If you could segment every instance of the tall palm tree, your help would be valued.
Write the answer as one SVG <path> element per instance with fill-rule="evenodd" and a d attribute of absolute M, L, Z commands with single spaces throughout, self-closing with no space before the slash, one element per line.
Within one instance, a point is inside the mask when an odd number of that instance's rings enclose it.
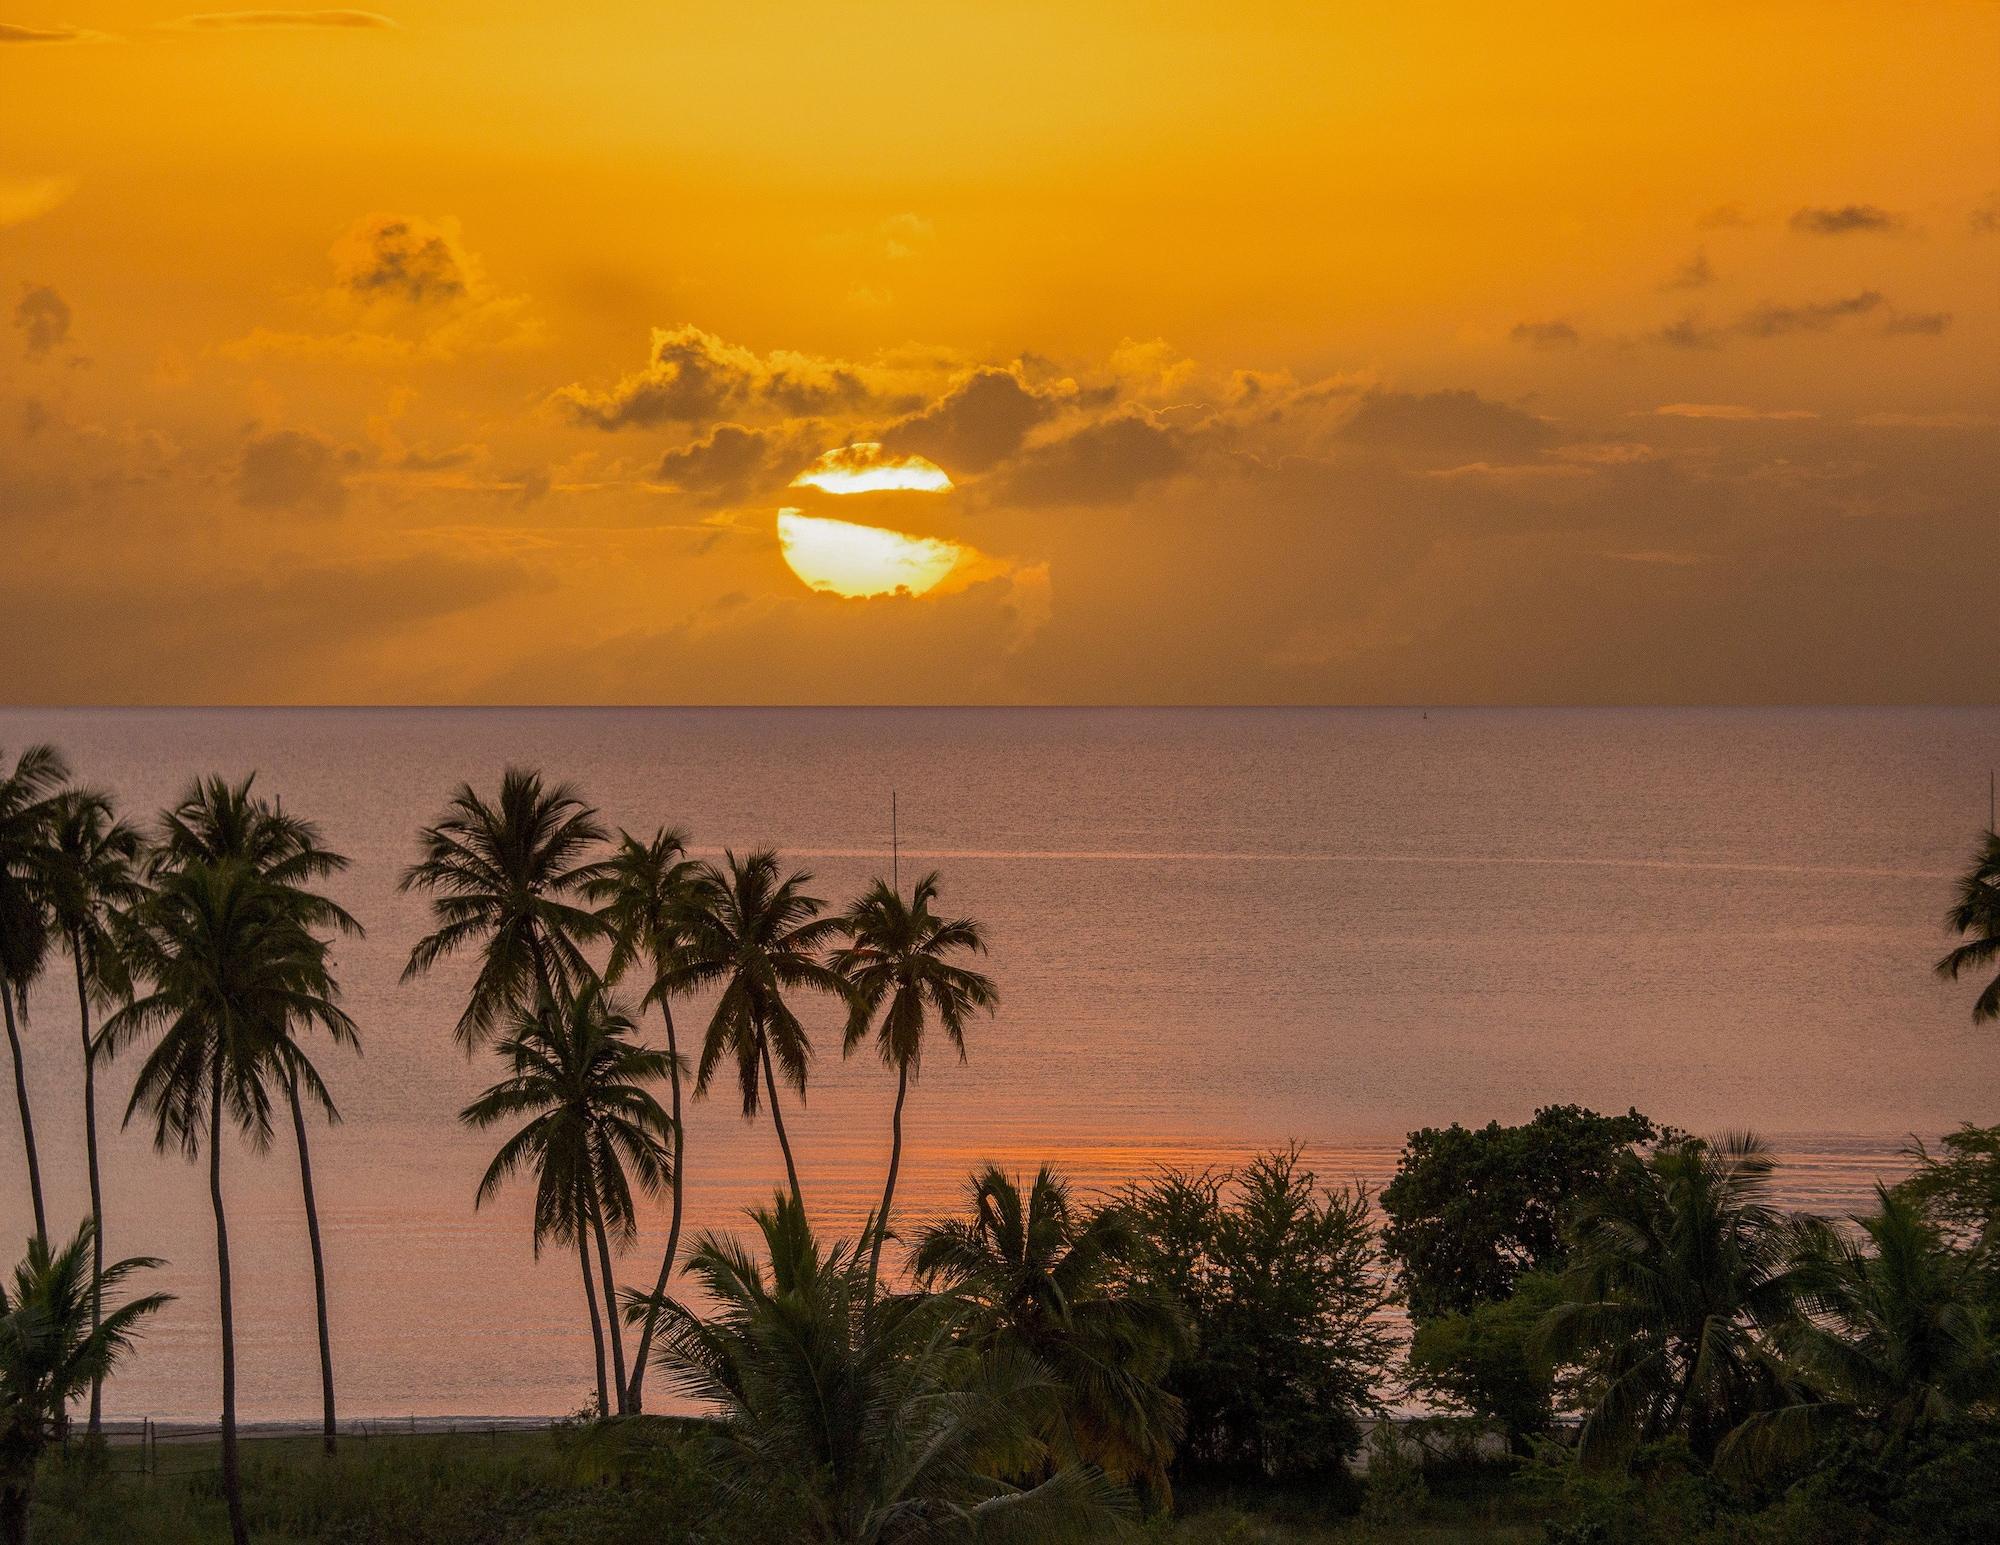
<path fill-rule="evenodd" d="M 909 1087 L 919 1073 L 925 1036 L 933 1016 L 962 1061 L 966 1058 L 965 1025 L 975 1011 L 995 1012 L 999 993 L 989 977 L 953 963 L 954 956 L 985 954 L 986 944 L 982 927 L 971 919 L 943 919 L 930 910 L 938 892 L 938 875 L 932 871 L 917 881 L 908 903 L 891 884 L 878 880 L 849 910 L 841 922 L 850 942 L 834 954 L 832 964 L 847 981 L 852 1001 L 843 1050 L 850 1052 L 865 1038 L 876 1015 L 880 1014 L 877 1042 L 882 1061 L 897 1072 L 898 1086 L 892 1117 L 892 1147 L 886 1181 L 869 1248 L 868 1291 L 874 1293 L 900 1165 L 903 1110 Z"/>
<path fill-rule="evenodd" d="M 29 1240 L 27 1257 L 15 1268 L 11 1293 L 0 1281 L 0 1540 L 7 1545 L 27 1545 L 29 1505 L 38 1461 L 62 1431 L 69 1402 L 86 1387 L 96 1390 L 133 1345 L 140 1321 L 172 1300 L 170 1294 L 149 1294 L 102 1312 L 105 1304 L 132 1275 L 162 1264 L 154 1258 L 134 1257 L 105 1266 L 91 1264 L 97 1257 L 94 1225 L 86 1219 L 71 1242 L 55 1252 L 43 1238 Z"/>
<path fill-rule="evenodd" d="M 1186 1332 L 1172 1304 L 1128 1289 L 1142 1243 L 1123 1207 L 1081 1208 L 1053 1167 L 1042 1165 L 1024 1198 L 1015 1180 L 991 1164 L 970 1177 L 967 1214 L 932 1223 L 919 1234 L 911 1261 L 922 1288 L 944 1290 L 974 1306 L 974 1344 L 1022 1351 L 1050 1371 L 1056 1383 L 1041 1413 L 1038 1434 L 1057 1457 L 1095 1465 L 1118 1479 L 1144 1479 L 1161 1497 L 1167 1494 L 1166 1468 L 1184 1426 L 1181 1403 L 1160 1384 Z"/>
<path fill-rule="evenodd" d="M 92 1004 L 114 1002 L 128 985 L 113 933 L 114 920 L 135 905 L 145 892 L 137 873 L 143 845 L 137 829 L 115 817 L 108 796 L 91 791 L 70 789 L 58 798 L 51 833 L 50 905 L 55 925 L 65 942 L 75 970 L 83 1056 L 86 1153 L 92 1227 L 93 1271 L 102 1274 L 104 1220 L 95 1108 L 95 1058 L 91 1022 Z M 91 1384 L 87 1431 L 94 1437 L 101 1432 L 102 1380 Z"/>
<path fill-rule="evenodd" d="M 740 860 L 729 850 L 721 867 L 704 862 L 690 882 L 690 902 L 680 943 L 655 988 L 666 995 L 720 985 L 720 995 L 706 1031 L 696 1077 L 696 1095 L 704 1094 L 725 1055 L 735 1061 L 746 1120 L 760 1107 L 760 1074 L 784 1160 L 791 1196 L 802 1203 L 798 1173 L 781 1112 L 774 1063 L 803 1098 L 812 1051 L 807 1031 L 785 998 L 788 992 L 811 988 L 846 996 L 845 980 L 820 957 L 841 931 L 840 919 L 822 915 L 825 902 L 804 892 L 812 876 L 804 870 L 782 877 L 776 852 L 761 849 Z"/>
<path fill-rule="evenodd" d="M 666 1032 L 672 1134 L 671 1212 L 668 1235 L 653 1293 L 646 1303 L 631 1369 L 626 1403 L 635 1414 L 642 1409 L 642 1391 L 657 1321 L 657 1304 L 664 1299 L 672 1275 L 682 1229 L 685 1177 L 682 1072 L 670 992 L 661 983 L 668 963 L 682 943 L 695 864 L 686 857 L 687 834 L 682 829 L 662 827 L 646 842 L 622 830 L 616 850 L 584 888 L 613 943 L 605 978 L 614 983 L 637 965 L 651 982 L 645 1001 L 658 1004 Z"/>
<path fill-rule="evenodd" d="M 613 1413 L 588 1245 L 595 1239 L 612 1344 L 619 1411 L 627 1407 L 627 1388 L 608 1233 L 627 1243 L 636 1231 L 632 1179 L 649 1195 L 657 1195 L 671 1181 L 670 1118 L 646 1086 L 668 1071 L 668 1054 L 636 1044 L 633 1021 L 592 978 L 568 1002 L 517 1015 L 511 1035 L 496 1048 L 511 1061 L 512 1072 L 461 1111 L 461 1120 L 478 1130 L 523 1116 L 530 1118 L 503 1143 L 482 1178 L 474 1203 L 481 1206 L 517 1171 L 533 1170 L 537 1183 L 532 1246 L 537 1256 L 546 1238 L 577 1246 L 595 1344 L 600 1414 Z"/>
<path fill-rule="evenodd" d="M 574 903 L 599 870 L 588 854 L 607 837 L 595 813 L 569 783 L 545 785 L 539 772 L 510 767 L 504 771 L 498 800 L 490 804 L 467 784 L 460 787 L 437 822 L 421 832 L 422 857 L 401 876 L 400 889 L 428 894 L 436 928 L 415 945 L 402 976 L 406 983 L 470 945 L 482 948 L 482 964 L 454 1033 L 467 1052 L 491 1037 L 513 1011 L 565 998 L 594 973 L 580 946 L 602 930 L 595 915 Z"/>
<path fill-rule="evenodd" d="M 335 930 L 351 937 L 362 937 L 364 929 L 344 908 L 310 886 L 345 871 L 349 860 L 326 846 L 316 823 L 283 812 L 277 804 L 253 793 L 254 773 L 232 785 L 219 776 L 196 780 L 176 805 L 161 815 L 161 839 L 151 864 L 156 874 L 193 864 L 239 863 L 261 879 L 302 928 Z M 303 1101 L 293 1070 L 304 1053 L 287 1039 L 274 1044 L 271 1069 L 287 1096 L 297 1150 L 315 1294 L 316 1323 L 322 1391 L 322 1436 L 324 1452 L 334 1454 L 337 1444 L 337 1414 L 324 1255 Z M 324 1022 L 338 1045 L 359 1052 L 359 1042 L 350 1019 L 342 1013 Z M 321 1086 L 317 1100 L 330 1124 L 341 1118 L 329 1094 Z"/>
<path fill-rule="evenodd" d="M 275 1069 L 326 1109 L 332 1105 L 318 1074 L 297 1047 L 297 1029 L 314 1023 L 339 1037 L 347 1026 L 328 967 L 328 947 L 298 920 L 296 898 L 239 860 L 220 862 L 193 861 L 162 873 L 155 888 L 134 912 L 125 942 L 129 969 L 147 989 L 106 1021 L 98 1049 L 109 1057 L 146 1038 L 155 1042 L 135 1080 L 125 1120 L 143 1111 L 152 1118 L 156 1149 L 178 1148 L 192 1159 L 206 1146 L 216 1242 L 222 1350 L 222 1476 L 233 1541 L 246 1545 L 236 1431 L 234 1318 L 230 1252 L 222 1183 L 224 1126 L 233 1124 L 258 1152 L 268 1146 L 272 1130 L 270 1081 Z"/>
<path fill-rule="evenodd" d="M 9 1040 L 37 1238 L 47 1239 L 46 1215 L 21 1035 L 27 1011 L 27 990 L 44 965 L 50 942 L 46 892 L 49 829 L 56 795 L 71 776 L 67 763 L 52 745 L 32 745 L 21 752 L 11 771 L 0 777 L 0 996 Z"/>
<path fill-rule="evenodd" d="M 1982 836 L 1966 872 L 1959 881 L 1957 899 L 1947 913 L 1947 927 L 1968 940 L 1948 951 L 1936 964 L 1936 972 L 1947 980 L 1956 980 L 1962 972 L 2000 966 L 2000 833 L 1989 831 Z M 2000 1019 L 2000 970 L 1974 1001 L 1972 1013 L 1975 1023 Z"/>
<path fill-rule="evenodd" d="M 720 1468 L 736 1495 L 795 1509 L 802 1538 L 851 1545 L 930 1539 L 1060 1539 L 1086 1527 L 1096 1539 L 1130 1501 L 1093 1469 L 1064 1465 L 1030 1488 L 999 1477 L 1042 1468 L 1046 1455 L 1033 1434 L 1033 1416 L 1048 1380 L 1030 1359 L 1004 1353 L 983 1358 L 960 1343 L 965 1307 L 947 1294 L 868 1298 L 859 1250 L 840 1241 L 822 1248 L 798 1203 L 780 1194 L 770 1209 L 754 1213 L 768 1265 L 725 1236 L 703 1235 L 687 1265 L 714 1308 L 706 1322 L 679 1304 L 668 1305 L 658 1358 L 678 1388 L 721 1416 L 712 1438 Z"/>
<path fill-rule="evenodd" d="M 1628 1156 L 1601 1197 L 1584 1206 L 1574 1227 L 1570 1264 L 1562 1279 L 1564 1301 L 1551 1310 L 1535 1333 L 1540 1353 L 1550 1363 L 1582 1365 L 1598 1382 L 1598 1397 L 1580 1432 L 1579 1451 L 1588 1461 L 1605 1458 L 1635 1443 L 1680 1434 L 1703 1460 L 1712 1457 L 1720 1440 L 1751 1413 L 1790 1402 L 1795 1383 L 1777 1355 L 1775 1338 L 1795 1312 L 1798 1284 L 1788 1258 L 1795 1225 L 1766 1201 L 1775 1164 L 1767 1148 L 1752 1136 L 1662 1146 L 1643 1158 Z"/>

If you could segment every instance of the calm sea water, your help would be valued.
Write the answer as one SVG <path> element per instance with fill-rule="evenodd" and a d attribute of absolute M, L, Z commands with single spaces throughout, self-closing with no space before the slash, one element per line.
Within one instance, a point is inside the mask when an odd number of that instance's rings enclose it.
<path fill-rule="evenodd" d="M 396 984 L 424 907 L 393 888 L 415 836 L 461 779 L 487 788 L 510 760 L 577 780 L 614 823 L 691 825 L 701 849 L 776 844 L 843 903 L 887 863 L 889 790 L 899 791 L 903 870 L 941 869 L 945 900 L 988 924 L 1004 1006 L 974 1037 L 968 1065 L 932 1057 L 911 1102 L 900 1215 L 945 1207 L 975 1161 L 1057 1159 L 1082 1183 L 1108 1185 L 1160 1162 L 1203 1165 L 1297 1139 L 1327 1178 L 1380 1183 L 1413 1125 L 1523 1118 L 1544 1102 L 1627 1108 L 1698 1131 L 1755 1126 L 1788 1152 L 1787 1195 L 1823 1209 L 1858 1207 L 1907 1134 L 2000 1119 L 2000 1033 L 1969 1025 L 1970 992 L 1932 979 L 1951 876 L 1986 817 L 1987 769 L 2000 761 L 2000 710 L 1834 711 L 329 710 L 0 712 L 0 746 L 50 738 L 130 810 L 151 814 L 197 773 L 251 771 L 355 860 L 337 892 L 370 930 L 338 957 L 366 1055 L 320 1059 L 347 1118 L 315 1147 L 343 1411 L 355 1415 L 569 1412 L 589 1396 L 589 1345 L 573 1258 L 532 1259 L 524 1191 L 476 1213 L 471 1200 L 493 1140 L 458 1128 L 454 1113 L 497 1073 L 451 1042 L 466 972 Z M 107 1399 L 113 1415 L 212 1420 L 217 1401 L 212 1249 L 204 1170 L 117 1129 L 131 1067 L 102 1080 L 110 1247 L 169 1258 L 160 1282 L 180 1295 Z M 303 1418 L 318 1410 L 310 1283 L 293 1153 L 227 1151 L 245 1419 Z M 871 1057 L 841 1062 L 832 1010 L 811 1005 L 822 1048 L 806 1108 L 790 1116 L 810 1207 L 832 1228 L 850 1227 L 879 1192 L 893 1082 Z M 78 1038 L 64 967 L 36 995 L 29 1037 L 36 1114 L 54 1219 L 67 1229 L 85 1210 Z M 782 1175 L 768 1124 L 747 1125 L 721 1089 L 688 1123 L 692 1225 L 730 1228 Z M 29 1221 L 12 1100 L 0 1101 L 0 1237 L 23 1238 Z M 656 1214 L 622 1274 L 650 1282 L 664 1225 Z"/>

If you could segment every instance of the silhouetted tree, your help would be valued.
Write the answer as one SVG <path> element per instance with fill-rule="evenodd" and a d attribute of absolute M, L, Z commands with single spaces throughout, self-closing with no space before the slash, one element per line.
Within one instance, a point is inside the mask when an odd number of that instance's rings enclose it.
<path fill-rule="evenodd" d="M 12 769 L 0 777 L 0 1003 L 8 1035 L 37 1238 L 47 1239 L 46 1215 L 21 1034 L 27 1016 L 29 987 L 43 968 L 51 939 L 47 892 L 50 829 L 57 796 L 70 775 L 67 763 L 52 745 L 32 745 L 21 752 Z"/>

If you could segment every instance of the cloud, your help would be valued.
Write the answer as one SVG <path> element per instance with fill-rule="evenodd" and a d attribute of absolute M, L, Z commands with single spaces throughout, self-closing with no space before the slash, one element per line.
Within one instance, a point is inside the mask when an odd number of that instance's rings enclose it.
<path fill-rule="evenodd" d="M 13 315 L 14 326 L 22 332 L 26 353 L 33 358 L 42 358 L 68 338 L 72 318 L 71 309 L 55 289 L 46 285 L 25 284 Z"/>
<path fill-rule="evenodd" d="M 1850 296 L 1793 305 L 1765 304 L 1745 314 L 1734 324 L 1736 331 L 1748 337 L 1765 339 L 1805 332 L 1823 332 L 1845 320 L 1877 311 L 1887 303 L 1879 291 L 1865 290 Z"/>
<path fill-rule="evenodd" d="M 1030 449 L 1008 473 L 1001 498 L 1023 504 L 1105 504 L 1129 500 L 1145 485 L 1173 475 L 1187 465 L 1187 451 L 1182 437 L 1139 412 L 1127 412 L 1093 423 L 1062 438 Z"/>
<path fill-rule="evenodd" d="M 1735 229 L 1748 226 L 1751 222 L 1747 214 L 1739 204 L 1727 203 L 1711 209 L 1696 221 L 1697 228 L 1707 230 Z"/>
<path fill-rule="evenodd" d="M 714 507 L 739 501 L 751 492 L 781 488 L 802 457 L 810 453 L 802 436 L 789 430 L 752 428 L 732 423 L 719 424 L 700 440 L 664 452 L 654 471 L 658 481 Z"/>
<path fill-rule="evenodd" d="M 605 430 L 707 422 L 728 413 L 759 410 L 790 416 L 858 409 L 874 397 L 858 366 L 782 350 L 762 355 L 688 324 L 674 329 L 653 329 L 648 363 L 601 391 L 577 383 L 558 390 L 552 399 L 574 423 Z"/>
<path fill-rule="evenodd" d="M 75 190 L 76 182 L 74 178 L 47 176 L 45 177 L 0 179 L 0 228 L 21 224 L 47 213 L 65 201 Z"/>
<path fill-rule="evenodd" d="M 240 502 L 248 508 L 290 512 L 319 517 L 335 515 L 344 507 L 347 491 L 342 473 L 351 462 L 331 441 L 309 431 L 285 429 L 258 434 L 245 445 L 238 468 L 237 489 Z"/>
<path fill-rule="evenodd" d="M 460 299 L 468 293 L 468 263 L 459 249 L 456 229 L 405 215 L 373 213 L 356 222 L 331 250 L 337 288 L 362 300 L 392 298 L 417 306 Z"/>
<path fill-rule="evenodd" d="M 1735 404 L 1673 403 L 1660 406 L 1652 410 L 1655 416 L 1727 421 L 1795 421 L 1816 419 L 1819 415 L 1811 410 L 1797 409 L 1770 410 Z"/>
<path fill-rule="evenodd" d="M 1053 416 L 1063 404 L 1061 392 L 1030 387 L 1013 368 L 984 367 L 973 372 L 935 402 L 886 429 L 880 439 L 891 451 L 913 451 L 937 462 L 953 475 L 982 472 L 1018 452 L 1030 430 Z"/>
<path fill-rule="evenodd" d="M 1466 388 L 1421 394 L 1375 391 L 1365 394 L 1342 430 L 1345 438 L 1362 445 L 1448 455 L 1455 460 L 1524 452 L 1541 446 L 1549 437 L 1549 428 L 1542 420 L 1518 408 L 1486 399 Z"/>
<path fill-rule="evenodd" d="M 1968 226 L 1973 233 L 1982 235 L 2000 233 L 2000 191 L 1989 194 L 1968 216 Z"/>
<path fill-rule="evenodd" d="M 1889 318 L 1883 325 L 1883 332 L 1892 335 L 1936 336 L 1944 333 L 1951 325 L 1953 318 L 1950 312 L 1935 312 L 1931 313 L 1900 313 Z"/>
<path fill-rule="evenodd" d="M 1510 331 L 1510 339 L 1516 343 L 1539 349 L 1562 348 L 1576 345 L 1581 339 L 1578 330 L 1566 320 L 1554 320 L 1517 323 Z"/>
<path fill-rule="evenodd" d="M 1704 288 L 1713 283 L 1716 276 L 1705 251 L 1699 249 L 1693 256 L 1674 270 L 1658 287 L 1664 292 L 1683 291 Z"/>
<path fill-rule="evenodd" d="M 302 28 L 319 28 L 345 30 L 395 30 L 399 24 L 380 13 L 349 9 L 320 9 L 316 10 L 254 10 L 191 15 L 180 19 L 173 26 L 194 30 L 244 30 Z"/>
<path fill-rule="evenodd" d="M 1789 224 L 1794 231 L 1810 235 L 1833 236 L 1858 233 L 1885 232 L 1900 229 L 1904 223 L 1901 217 L 1877 206 L 1865 204 L 1850 204 L 1836 207 L 1801 207 L 1790 217 Z"/>

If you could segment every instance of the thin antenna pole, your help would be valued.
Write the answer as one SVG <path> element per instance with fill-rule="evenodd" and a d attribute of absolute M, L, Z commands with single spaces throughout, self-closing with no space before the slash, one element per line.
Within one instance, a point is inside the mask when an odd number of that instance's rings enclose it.
<path fill-rule="evenodd" d="M 896 791 L 892 788 L 892 888 L 900 895 L 899 882 L 899 842 Z"/>

